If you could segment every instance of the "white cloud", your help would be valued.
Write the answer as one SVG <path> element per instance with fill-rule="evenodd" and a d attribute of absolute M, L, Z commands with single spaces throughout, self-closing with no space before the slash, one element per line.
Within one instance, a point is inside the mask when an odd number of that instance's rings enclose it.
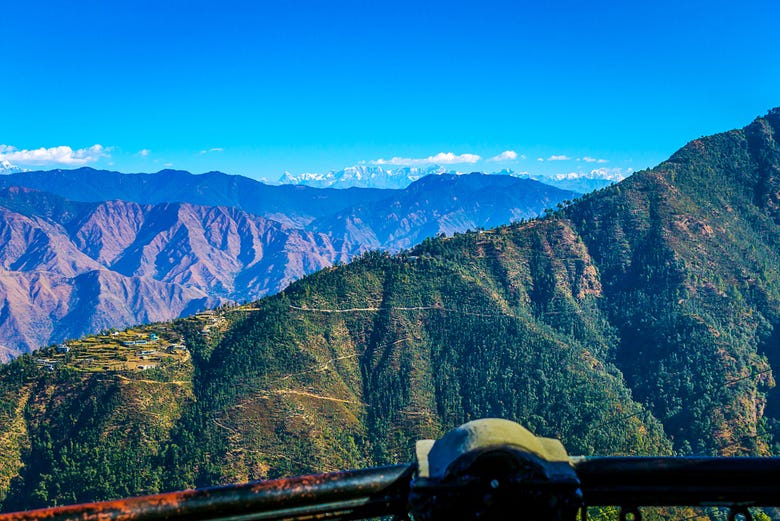
<path fill-rule="evenodd" d="M 540 157 L 539 158 L 538 156 L 537 161 L 542 162 L 544 162 L 544 158 Z"/>
<path fill-rule="evenodd" d="M 506 150 L 500 154 L 488 159 L 488 161 L 500 161 L 515 160 L 518 158 L 518 154 L 512 150 Z M 524 158 L 524 156 L 521 157 Z"/>
<path fill-rule="evenodd" d="M 586 162 L 603 164 L 608 162 L 609 161 L 605 159 L 595 158 L 588 156 L 586 156 L 581 159 Z"/>
<path fill-rule="evenodd" d="M 568 156 L 564 155 L 552 155 L 546 160 L 551 161 L 564 161 L 571 160 L 572 158 Z"/>
<path fill-rule="evenodd" d="M 215 148 L 205 149 L 200 151 L 200 155 L 204 155 L 208 153 L 220 152 L 224 152 L 224 148 L 218 147 L 213 147 Z"/>
<path fill-rule="evenodd" d="M 48 148 L 42 148 L 31 150 L 20 150 L 10 145 L 0 145 L 0 160 L 7 160 L 22 165 L 37 166 L 56 165 L 79 166 L 98 161 L 101 157 L 109 157 L 110 148 L 103 147 L 100 143 L 90 147 L 74 150 L 68 146 L 60 146 Z"/>
<path fill-rule="evenodd" d="M 136 154 L 146 158 L 152 152 L 148 149 L 142 149 Z"/>
<path fill-rule="evenodd" d="M 445 153 L 441 152 L 435 155 L 424 158 L 408 158 L 394 157 L 388 160 L 381 158 L 370 162 L 375 165 L 415 166 L 437 164 L 443 165 L 446 164 L 459 164 L 468 163 L 472 164 L 482 160 L 481 156 L 473 154 L 463 154 L 457 155 L 451 152 Z"/>

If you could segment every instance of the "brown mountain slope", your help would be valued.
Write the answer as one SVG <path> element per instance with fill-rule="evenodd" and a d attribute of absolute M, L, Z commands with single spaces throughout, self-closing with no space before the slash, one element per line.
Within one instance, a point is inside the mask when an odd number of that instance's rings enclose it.
<path fill-rule="evenodd" d="M 242 206 L 260 210 L 258 201 L 234 187 L 221 193 L 197 194 L 235 203 L 237 207 L 201 206 L 174 201 L 188 193 L 181 186 L 172 191 L 175 179 L 192 181 L 204 191 L 209 182 L 240 182 L 240 178 L 221 175 L 192 176 L 184 173 L 164 172 L 149 176 L 109 173 L 103 178 L 95 171 L 80 169 L 12 177 L 20 182 L 29 181 L 35 186 L 48 182 L 52 188 L 94 197 L 100 189 L 116 195 L 118 186 L 110 186 L 109 178 L 128 188 L 125 195 L 164 201 L 154 205 L 123 201 L 75 202 L 29 188 L 11 187 L 0 190 L 0 238 L 5 246 L 0 253 L 0 265 L 15 282 L 8 282 L 0 301 L 9 301 L 4 317 L 0 314 L 0 335 L 4 356 L 96 330 L 80 328 L 86 324 L 112 324 L 108 309 L 115 309 L 117 326 L 153 316 L 171 319 L 188 309 L 198 309 L 194 302 L 245 301 L 277 292 L 292 281 L 335 262 L 346 262 L 359 253 L 376 247 L 396 250 L 438 233 L 449 233 L 534 216 L 549 206 L 576 195 L 528 180 L 486 175 L 438 176 L 418 181 L 406 190 L 347 190 L 348 194 L 297 187 L 264 187 L 281 197 L 262 211 L 275 213 L 288 202 L 293 213 L 303 208 L 322 213 L 328 206 L 342 213 L 312 222 L 316 214 L 306 218 L 307 228 L 296 227 L 294 214 L 277 221 L 245 212 Z M 164 295 L 128 295 L 129 301 L 137 300 L 138 308 L 132 312 L 107 305 L 111 295 L 84 296 L 75 285 L 83 273 L 107 271 L 132 279 L 144 280 L 146 285 L 125 281 L 121 286 L 161 290 Z M 35 293 L 38 278 L 30 278 L 29 273 L 41 273 L 46 282 L 39 290 L 48 295 L 48 304 L 38 306 L 28 293 Z M 166 315 L 156 308 L 170 299 L 171 311 Z M 300 198 L 315 197 L 309 205 L 294 201 L 297 193 Z M 106 290 L 109 286 L 91 285 L 94 290 Z M 163 287 L 148 285 L 153 281 L 170 285 Z M 340 201 L 353 207 L 332 207 Z M 144 301 L 153 309 L 144 314 Z M 100 318 L 88 317 L 94 311 Z M 6 185 L 11 177 L 0 180 Z M 92 302 L 102 303 L 93 309 Z"/>
<path fill-rule="evenodd" d="M 29 349 L 111 327 L 125 327 L 133 324 L 167 320 L 213 306 L 224 300 L 250 300 L 278 290 L 307 273 L 347 258 L 326 236 L 302 231 L 234 209 L 177 204 L 142 205 L 117 201 L 102 203 L 72 203 L 51 195 L 13 187 L 0 193 L 0 268 L 0 330 L 4 358 Z"/>

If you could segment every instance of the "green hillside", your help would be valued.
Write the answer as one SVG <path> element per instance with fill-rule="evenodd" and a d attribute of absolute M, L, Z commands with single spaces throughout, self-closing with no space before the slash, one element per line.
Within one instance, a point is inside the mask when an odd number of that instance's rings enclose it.
<path fill-rule="evenodd" d="M 570 454 L 777 454 L 780 397 L 774 390 L 774 373 L 780 363 L 780 197 L 780 112 L 777 108 L 744 129 L 695 140 L 663 164 L 575 202 L 539 220 L 432 240 L 396 256 L 370 252 L 351 264 L 318 272 L 259 302 L 121 334 L 149 341 L 153 332 L 160 347 L 124 346 L 119 335 L 80 340 L 65 355 L 53 349 L 21 357 L 0 369 L 0 494 L 3 510 L 411 460 L 414 439 L 436 437 L 467 420 L 493 416 L 516 420 L 540 435 L 562 439 Z"/>

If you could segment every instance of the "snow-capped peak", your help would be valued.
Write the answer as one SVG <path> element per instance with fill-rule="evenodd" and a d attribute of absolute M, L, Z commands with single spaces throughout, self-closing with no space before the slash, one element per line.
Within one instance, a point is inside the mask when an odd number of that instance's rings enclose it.
<path fill-rule="evenodd" d="M 26 171 L 26 169 L 14 165 L 7 160 L 3 159 L 4 160 L 0 160 L 0 175 L 7 174 L 17 173 Z"/>
<path fill-rule="evenodd" d="M 302 173 L 295 176 L 286 171 L 279 179 L 279 183 L 286 184 L 296 184 L 322 188 L 346 188 L 351 187 L 403 189 L 414 181 L 426 175 L 448 173 L 456 173 L 438 165 L 433 165 L 425 168 L 413 167 L 405 167 L 394 169 L 387 169 L 377 165 L 357 165 L 338 170 L 333 170 L 324 174 L 316 173 Z"/>
<path fill-rule="evenodd" d="M 348 188 L 353 187 L 403 189 L 415 181 L 429 175 L 453 174 L 460 175 L 464 172 L 452 171 L 440 165 L 434 165 L 422 167 L 405 166 L 392 169 L 386 169 L 379 165 L 360 164 L 339 170 L 332 170 L 324 174 L 318 173 L 303 173 L 296 175 L 286 172 L 279 178 L 278 183 L 303 185 L 320 188 Z M 536 175 L 525 171 L 518 172 L 505 168 L 490 175 L 502 175 L 535 180 L 560 188 L 586 193 L 619 181 L 631 174 L 633 170 L 599 168 L 588 172 L 578 172 L 563 174 Z"/>

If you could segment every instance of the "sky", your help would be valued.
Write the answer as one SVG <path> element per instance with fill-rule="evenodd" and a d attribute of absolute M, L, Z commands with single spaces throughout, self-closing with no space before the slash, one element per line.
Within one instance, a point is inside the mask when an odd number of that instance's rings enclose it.
<path fill-rule="evenodd" d="M 284 173 L 325 172 L 354 165 L 421 166 L 436 163 L 461 171 L 495 171 L 505 168 L 537 175 L 584 172 L 621 176 L 657 164 L 693 138 L 744 126 L 780 103 L 780 4 L 774 0 L 719 1 L 536 1 L 276 0 L 272 1 L 90 0 L 67 1 L 9 0 L 0 4 L 0 100 L 0 161 L 31 169 L 93 167 L 129 172 L 153 172 L 170 167 L 200 173 L 214 170 L 274 181 Z"/>

